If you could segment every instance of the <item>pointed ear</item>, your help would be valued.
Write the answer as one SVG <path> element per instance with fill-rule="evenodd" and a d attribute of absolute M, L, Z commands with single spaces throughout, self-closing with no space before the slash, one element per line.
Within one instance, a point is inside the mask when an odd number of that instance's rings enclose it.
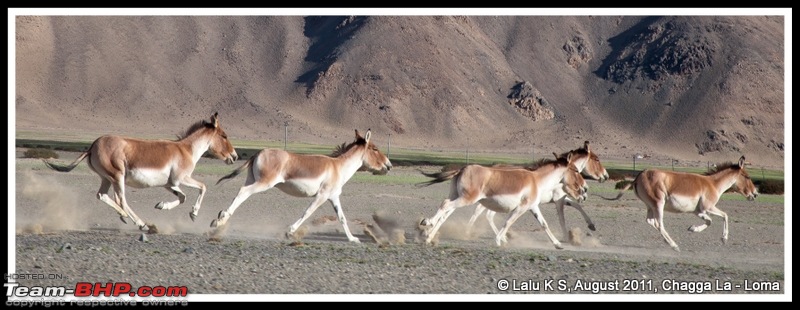
<path fill-rule="evenodd" d="M 589 145 L 589 141 L 588 140 L 584 142 L 584 148 L 588 153 L 590 150 Z"/>
<path fill-rule="evenodd" d="M 551 153 L 553 154 L 556 160 L 560 159 L 559 158 L 557 153 L 555 152 Z"/>
<path fill-rule="evenodd" d="M 216 128 L 219 126 L 218 121 L 218 113 L 216 112 L 212 115 L 210 124 L 211 123 L 215 129 Z"/>
<path fill-rule="evenodd" d="M 738 164 L 740 168 L 743 168 L 745 164 L 745 158 L 746 157 L 742 156 L 741 157 L 739 160 Z"/>
<path fill-rule="evenodd" d="M 363 138 L 360 134 L 358 130 L 356 128 L 355 130 L 355 139 L 358 140 L 362 138 Z"/>
<path fill-rule="evenodd" d="M 368 144 L 370 142 L 371 134 L 371 129 L 368 129 L 367 133 L 366 133 L 364 138 Z"/>

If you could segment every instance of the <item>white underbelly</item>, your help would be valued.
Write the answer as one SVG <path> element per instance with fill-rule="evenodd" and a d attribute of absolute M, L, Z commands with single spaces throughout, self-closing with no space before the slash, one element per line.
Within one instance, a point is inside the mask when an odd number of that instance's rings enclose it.
<path fill-rule="evenodd" d="M 499 195 L 495 196 L 489 197 L 479 200 L 479 201 L 483 206 L 490 210 L 494 211 L 498 213 L 508 213 L 520 205 L 521 199 L 520 195 Z"/>
<path fill-rule="evenodd" d="M 559 187 L 557 188 L 549 191 L 545 191 L 541 192 L 540 201 L 542 204 L 546 203 L 553 202 L 554 198 L 558 199 L 566 195 L 563 190 Z"/>
<path fill-rule="evenodd" d="M 697 210 L 699 199 L 698 197 L 692 197 L 676 195 L 672 194 L 667 197 L 665 205 L 665 210 L 671 212 L 679 213 L 690 212 Z"/>
<path fill-rule="evenodd" d="M 161 169 L 153 169 L 143 168 L 128 170 L 126 176 L 126 185 L 137 188 L 143 188 L 161 186 L 166 185 L 169 179 L 170 173 L 169 167 Z"/>
<path fill-rule="evenodd" d="M 275 187 L 287 194 L 297 197 L 306 197 L 315 196 L 319 192 L 321 181 L 313 179 L 300 179 L 298 180 L 291 180 L 276 184 Z"/>

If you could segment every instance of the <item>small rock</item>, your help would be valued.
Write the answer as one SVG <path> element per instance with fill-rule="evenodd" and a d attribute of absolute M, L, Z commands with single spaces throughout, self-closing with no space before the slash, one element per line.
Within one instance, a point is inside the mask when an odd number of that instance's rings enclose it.
<path fill-rule="evenodd" d="M 146 235 L 147 234 L 142 233 L 139 238 L 138 240 L 142 242 L 147 242 L 149 241 Z"/>
<path fill-rule="evenodd" d="M 555 256 L 551 255 L 547 255 L 546 257 L 546 261 L 555 261 L 557 260 Z"/>
<path fill-rule="evenodd" d="M 57 252 L 59 252 L 59 253 L 65 250 L 70 250 L 72 249 L 72 245 L 69 243 L 64 243 Z"/>
<path fill-rule="evenodd" d="M 183 253 L 193 254 L 195 252 L 193 248 L 192 247 L 188 247 L 183 250 Z"/>

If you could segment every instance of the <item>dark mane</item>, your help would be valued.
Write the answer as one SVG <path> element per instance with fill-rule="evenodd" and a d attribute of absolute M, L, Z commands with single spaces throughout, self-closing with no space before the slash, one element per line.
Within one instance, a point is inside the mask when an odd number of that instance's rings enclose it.
<path fill-rule="evenodd" d="M 736 170 L 740 169 L 738 163 L 728 162 L 724 162 L 708 169 L 704 174 L 705 175 L 712 175 L 721 171 L 723 171 L 729 169 L 736 169 Z"/>
<path fill-rule="evenodd" d="M 559 158 L 566 158 L 568 154 L 572 153 L 573 154 L 591 154 L 584 148 L 580 148 L 572 150 L 559 154 L 558 155 Z M 591 153 L 592 155 L 595 153 Z"/>
<path fill-rule="evenodd" d="M 525 166 L 525 169 L 530 170 L 532 171 L 544 166 L 547 165 L 557 162 L 558 161 L 554 159 L 544 158 L 539 160 Z M 565 158 L 563 157 L 558 157 L 561 158 Z"/>
<path fill-rule="evenodd" d="M 195 132 L 201 129 L 209 126 L 209 125 L 206 121 L 202 120 L 193 124 L 187 129 L 186 129 L 184 133 L 177 136 L 177 140 L 181 140 L 189 136 Z"/>
<path fill-rule="evenodd" d="M 353 147 L 356 145 L 362 145 L 366 143 L 366 140 L 360 138 L 355 141 L 348 144 L 344 143 L 341 144 L 336 146 L 334 150 L 330 155 L 330 157 L 338 157 L 347 152 Z"/>

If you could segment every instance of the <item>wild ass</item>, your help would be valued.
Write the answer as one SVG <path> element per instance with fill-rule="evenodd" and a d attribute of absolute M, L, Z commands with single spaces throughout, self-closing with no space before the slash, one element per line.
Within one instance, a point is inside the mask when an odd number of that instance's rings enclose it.
<path fill-rule="evenodd" d="M 617 197 L 613 198 L 600 197 L 609 200 L 617 200 L 623 195 L 624 191 L 633 186 L 636 196 L 647 205 L 646 222 L 660 232 L 663 238 L 675 251 L 680 251 L 678 246 L 669 235 L 666 230 L 663 221 L 664 210 L 675 213 L 694 213 L 706 222 L 702 224 L 689 226 L 689 231 L 698 232 L 705 230 L 712 222 L 709 214 L 724 218 L 722 242 L 727 243 L 729 231 L 728 224 L 728 216 L 716 206 L 722 194 L 732 187 L 752 202 L 758 195 L 757 190 L 745 168 L 745 159 L 743 155 L 737 163 L 726 162 L 711 169 L 703 175 L 699 174 L 652 169 L 645 170 L 639 173 L 632 183 L 623 188 Z"/>
<path fill-rule="evenodd" d="M 572 197 L 578 201 L 571 200 L 565 191 L 563 184 L 555 187 L 552 191 L 547 191 L 542 193 L 542 203 L 546 203 L 553 202 L 556 206 L 557 213 L 562 230 L 562 237 L 565 241 L 568 235 L 564 212 L 564 206 L 567 205 L 571 206 L 581 213 L 590 230 L 595 231 L 596 227 L 589 216 L 583 209 L 580 203 L 586 199 L 588 195 L 577 197 Z M 600 161 L 598 156 L 589 148 L 589 141 L 585 141 L 583 146 L 557 156 L 558 157 L 565 157 L 568 153 L 572 153 L 572 160 L 581 175 L 603 182 L 608 178 L 608 173 Z M 467 233 L 469 236 L 474 223 L 482 212 L 486 210 L 479 202 L 467 225 Z M 495 234 L 497 234 L 498 230 L 493 220 L 495 212 L 488 209 L 486 214 L 486 218 Z M 582 185 L 585 193 L 588 192 L 588 186 L 583 178 L 578 178 Z M 530 170 L 532 167 L 524 167 Z"/>
<path fill-rule="evenodd" d="M 350 231 L 339 199 L 344 185 L 360 168 L 364 167 L 375 172 L 385 173 L 393 167 L 388 158 L 370 141 L 371 131 L 367 131 L 363 137 L 355 129 L 355 141 L 336 151 L 332 157 L 321 155 L 308 155 L 296 154 L 276 149 L 263 149 L 252 157 L 243 165 L 228 175 L 220 178 L 217 184 L 223 181 L 235 177 L 247 169 L 247 179 L 228 208 L 219 212 L 218 219 L 212 220 L 211 227 L 219 227 L 225 225 L 238 207 L 251 195 L 276 187 L 285 193 L 297 197 L 315 197 L 300 219 L 290 226 L 286 237 L 292 236 L 306 219 L 312 215 L 314 211 L 326 201 L 330 201 L 350 242 L 361 242 Z"/>
<path fill-rule="evenodd" d="M 219 124 L 218 113 L 214 113 L 209 122 L 201 121 L 191 125 L 177 141 L 159 140 L 147 140 L 111 135 L 102 136 L 94 141 L 88 151 L 84 152 L 70 165 L 64 166 L 44 161 L 47 166 L 57 171 L 66 172 L 72 171 L 83 159 L 88 158 L 88 166 L 101 177 L 101 184 L 96 197 L 116 210 L 123 222 L 127 223 L 125 218 L 131 218 L 140 229 L 149 226 L 151 232 L 156 226 L 147 224 L 135 214 L 128 204 L 125 194 L 125 185 L 137 188 L 164 187 L 179 198 L 175 201 L 158 203 L 154 208 L 169 210 L 185 202 L 186 197 L 180 188 L 180 184 L 199 189 L 199 195 L 189 215 L 193 222 L 198 214 L 206 189 L 204 184 L 192 178 L 192 173 L 201 156 L 208 151 L 216 157 L 231 165 L 238 157 L 225 132 Z M 115 197 L 111 199 L 108 192 L 113 185 Z"/>
<path fill-rule="evenodd" d="M 563 249 L 560 243 L 553 235 L 540 211 L 539 206 L 544 192 L 551 191 L 555 187 L 562 183 L 567 185 L 567 191 L 574 197 L 583 196 L 581 182 L 577 180 L 580 176 L 571 160 L 571 153 L 566 156 L 542 162 L 535 170 L 488 167 L 477 165 L 468 165 L 459 170 L 448 171 L 436 174 L 425 174 L 436 179 L 418 185 L 426 186 L 452 179 L 449 197 L 443 201 L 437 212 L 433 217 L 424 219 L 419 224 L 424 242 L 430 244 L 441 226 L 456 208 L 474 204 L 478 202 L 490 210 L 502 213 L 511 213 L 497 234 L 495 240 L 497 245 L 501 246 L 507 242 L 506 233 L 513 223 L 526 211 L 530 209 L 556 248 Z"/>

